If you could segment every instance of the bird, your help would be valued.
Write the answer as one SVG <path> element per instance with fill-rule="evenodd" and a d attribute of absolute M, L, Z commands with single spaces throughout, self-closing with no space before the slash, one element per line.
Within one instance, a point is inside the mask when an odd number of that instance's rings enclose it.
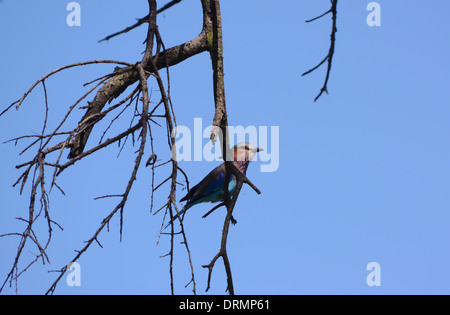
<path fill-rule="evenodd" d="M 196 185 L 190 189 L 186 195 L 179 201 L 181 202 L 186 201 L 186 203 L 180 212 L 175 215 L 169 223 L 164 227 L 166 228 L 176 220 L 180 216 L 193 206 L 201 203 L 208 202 L 212 203 L 222 201 L 224 200 L 224 193 L 223 189 L 226 171 L 225 162 L 215 168 Z M 233 163 L 240 172 L 245 175 L 250 162 L 256 154 L 258 152 L 263 151 L 263 149 L 255 147 L 249 143 L 245 142 L 241 142 L 233 147 L 232 151 L 234 158 Z M 229 196 L 232 197 L 236 187 L 236 178 L 232 173 L 230 176 L 228 188 Z M 204 216 L 205 218 L 209 213 Z"/>

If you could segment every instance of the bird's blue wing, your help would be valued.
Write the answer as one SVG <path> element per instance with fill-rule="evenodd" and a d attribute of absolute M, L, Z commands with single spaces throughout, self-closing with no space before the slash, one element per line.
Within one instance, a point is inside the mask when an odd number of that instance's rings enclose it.
<path fill-rule="evenodd" d="M 189 207 L 195 204 L 202 202 L 214 202 L 218 201 L 221 194 L 224 180 L 225 176 L 225 170 L 224 163 L 214 169 L 198 184 L 191 189 L 188 195 L 183 198 L 184 200 L 188 200 L 187 206 Z"/>
<path fill-rule="evenodd" d="M 187 201 L 186 205 L 182 209 L 179 214 L 183 214 L 186 210 L 195 205 L 199 203 L 206 202 L 216 202 L 222 200 L 223 196 L 223 186 L 225 178 L 225 164 L 221 164 L 210 172 L 203 180 L 189 190 L 189 191 L 180 201 Z M 228 187 L 230 195 L 233 195 L 236 184 L 234 180 L 231 180 Z M 178 215 L 175 215 L 171 221 L 166 225 L 166 227 L 170 225 L 174 220 L 178 218 Z M 234 178 L 233 174 L 231 177 Z"/>

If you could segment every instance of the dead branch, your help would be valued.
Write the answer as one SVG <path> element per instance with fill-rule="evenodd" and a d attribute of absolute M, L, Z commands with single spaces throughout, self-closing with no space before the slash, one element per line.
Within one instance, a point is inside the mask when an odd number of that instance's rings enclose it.
<path fill-rule="evenodd" d="M 168 141 L 171 152 L 176 152 L 175 145 L 176 147 L 175 135 L 174 131 L 176 126 L 176 121 L 175 116 L 171 102 L 169 93 L 171 92 L 169 87 L 167 95 L 165 87 L 155 63 L 153 59 L 150 60 L 157 81 L 161 96 L 161 99 L 165 109 L 166 124 L 168 129 Z M 176 202 L 176 196 L 177 174 L 178 170 L 181 169 L 178 165 L 177 159 L 173 157 L 171 160 L 172 164 L 172 172 L 170 177 L 171 181 L 171 185 L 168 204 L 167 208 L 169 212 L 170 218 L 172 221 L 173 215 L 172 205 L 179 216 L 179 211 Z M 188 282 L 193 284 L 193 293 L 196 294 L 196 286 L 194 270 L 191 254 L 183 224 L 180 220 L 181 233 L 188 257 L 191 273 L 191 280 Z M 170 262 L 170 272 L 172 294 L 174 294 L 173 281 L 173 259 L 174 229 L 172 224 L 171 233 L 171 241 Z M 164 48 L 164 44 L 158 31 L 156 31 L 157 42 Z M 170 88 L 170 77 L 168 67 L 166 68 L 167 74 L 168 85 Z"/>
<path fill-rule="evenodd" d="M 38 84 L 42 83 L 44 91 L 45 116 L 41 134 L 18 137 L 9 141 L 32 139 L 31 144 L 26 147 L 22 153 L 38 145 L 36 156 L 28 162 L 17 165 L 17 169 L 25 167 L 25 170 L 14 185 L 21 184 L 21 194 L 28 179 L 32 176 L 32 186 L 30 197 L 29 215 L 27 220 L 19 218 L 28 225 L 23 233 L 7 233 L 0 236 L 20 235 L 21 239 L 12 267 L 0 289 L 0 293 L 9 280 L 10 285 L 35 262 L 41 259 L 44 263 L 49 261 L 46 251 L 51 239 L 52 225 L 60 226 L 50 218 L 49 202 L 45 179 L 45 170 L 49 167 L 54 169 L 50 190 L 54 185 L 63 192 L 56 182 L 57 176 L 80 160 L 112 144 L 132 136 L 134 141 L 134 133 L 139 132 L 139 148 L 134 166 L 124 192 L 119 195 L 107 195 L 121 198 L 118 204 L 102 222 L 93 235 L 71 261 L 75 263 L 94 241 L 101 246 L 98 239 L 99 234 L 116 214 L 120 212 L 120 238 L 123 231 L 123 215 L 128 196 L 132 188 L 142 161 L 148 137 L 150 137 L 153 160 L 151 164 L 154 173 L 156 157 L 153 147 L 153 139 L 151 135 L 151 122 L 158 124 L 151 118 L 160 104 L 164 104 L 168 135 L 171 135 L 176 125 L 176 121 L 170 98 L 170 82 L 167 95 L 163 82 L 158 72 L 159 69 L 167 68 L 167 79 L 169 77 L 168 68 L 186 59 L 207 49 L 206 34 L 202 31 L 196 38 L 183 44 L 167 49 L 164 46 L 156 25 L 156 0 L 148 0 L 149 8 L 148 29 L 145 54 L 141 61 L 134 65 L 126 62 L 106 60 L 97 60 L 72 64 L 53 70 L 35 82 L 19 100 L 11 104 L 0 116 L 14 106 L 18 109 Z M 46 133 L 49 108 L 45 80 L 59 72 L 70 68 L 100 63 L 112 63 L 124 66 L 124 68 L 116 68 L 113 72 L 85 84 L 97 83 L 69 108 L 64 118 L 51 133 Z M 139 121 L 114 137 L 103 141 L 103 138 L 111 125 L 134 100 L 138 100 L 140 92 L 142 96 L 140 109 L 134 108 L 140 117 Z M 93 127 L 111 112 L 128 102 L 128 104 L 110 123 L 104 132 L 98 144 L 88 150 L 83 150 Z M 99 87 L 95 97 L 86 107 L 87 111 L 76 127 L 69 131 L 60 130 L 75 107 Z M 18 270 L 18 263 L 28 239 L 38 247 L 38 253 L 33 261 L 22 271 Z M 33 231 L 33 224 L 42 215 L 46 218 L 48 227 L 48 238 L 45 244 L 40 242 Z M 175 199 L 177 173 L 180 168 L 175 160 L 172 160 L 171 187 L 168 206 L 171 213 L 173 208 L 178 212 Z M 151 74 L 156 79 L 161 95 L 161 101 L 150 110 L 150 96 L 147 80 Z M 115 105 L 103 110 L 105 105 L 121 95 L 126 89 L 135 82 L 139 83 L 134 91 Z M 192 275 L 193 292 L 196 293 L 194 271 L 186 236 L 182 228 L 183 242 L 188 252 Z M 58 270 L 59 275 L 46 293 L 53 294 L 58 283 L 67 270 L 67 265 Z M 70 160 L 64 163 L 60 160 L 65 149 L 71 149 L 69 156 Z M 54 152 L 57 152 L 56 162 L 50 162 L 46 159 Z M 51 141 L 60 136 L 65 138 L 54 145 L 50 145 Z M 35 204 L 37 200 L 42 204 L 39 212 L 35 211 Z M 175 143 L 175 138 L 169 138 L 169 150 Z M 156 53 L 154 54 L 153 40 L 156 39 Z M 161 12 L 171 6 L 167 5 L 157 12 Z M 179 233 L 172 233 L 172 243 L 174 236 Z M 42 192 L 39 200 L 38 190 Z M 172 5 L 181 1 L 172 1 Z"/>
<path fill-rule="evenodd" d="M 210 138 L 213 142 L 219 134 L 221 138 L 222 150 L 222 155 L 225 162 L 226 172 L 223 189 L 224 193 L 224 202 L 227 208 L 227 214 L 225 218 L 222 233 L 222 238 L 219 251 L 214 257 L 209 264 L 202 266 L 208 269 L 208 278 L 206 292 L 210 287 L 211 276 L 215 263 L 219 257 L 222 257 L 227 277 L 227 290 L 230 295 L 234 295 L 234 287 L 232 278 L 231 267 L 227 252 L 227 240 L 231 221 L 235 222 L 232 214 L 243 183 L 248 183 L 257 193 L 261 193 L 234 165 L 227 157 L 231 156 L 230 151 L 228 128 L 228 123 L 225 98 L 223 55 L 222 29 L 221 20 L 220 5 L 218 0 L 202 1 L 204 11 L 208 12 L 208 18 L 203 19 L 208 31 L 212 38 L 212 43 L 210 53 L 213 71 L 213 83 L 215 106 L 215 113 L 213 121 L 213 127 Z M 232 198 L 230 198 L 228 190 L 228 185 L 231 174 L 235 175 L 237 180 L 237 184 Z"/>
<path fill-rule="evenodd" d="M 149 0 L 149 14 L 134 25 L 114 34 L 107 36 L 105 40 L 127 32 L 143 24 L 148 23 L 145 52 L 142 60 L 134 64 L 119 61 L 99 60 L 77 63 L 56 69 L 39 79 L 22 97 L 0 113 L 0 117 L 14 106 L 18 109 L 38 84 L 42 83 L 44 91 L 45 116 L 41 135 L 31 135 L 19 137 L 10 141 L 28 140 L 32 141 L 22 153 L 33 148 L 37 149 L 36 157 L 15 167 L 25 169 L 14 185 L 20 185 L 21 194 L 26 183 L 31 180 L 30 202 L 27 219 L 19 219 L 27 224 L 23 233 L 7 233 L 0 236 L 20 236 L 20 241 L 15 259 L 4 283 L 0 288 L 0 293 L 8 280 L 10 284 L 37 261 L 50 262 L 46 252 L 51 240 L 53 225 L 60 226 L 50 218 L 49 193 L 54 185 L 63 192 L 56 182 L 59 175 L 79 161 L 115 143 L 123 149 L 128 138 L 132 138 L 133 144 L 137 143 L 139 148 L 135 153 L 136 157 L 127 183 L 121 194 L 111 194 L 97 198 L 118 197 L 118 203 L 103 220 L 91 237 L 70 261 L 67 265 L 58 270 L 59 274 L 46 293 L 53 294 L 59 282 L 70 264 L 77 261 L 90 247 L 94 241 L 100 246 L 99 235 L 118 212 L 120 217 L 120 238 L 122 238 L 125 206 L 143 160 L 149 145 L 151 150 L 146 165 L 152 167 L 152 192 L 150 210 L 153 210 L 153 192 L 166 182 L 170 184 L 168 199 L 156 213 L 165 208 L 162 227 L 167 215 L 171 221 L 175 214 L 179 214 L 176 197 L 178 170 L 183 174 L 189 191 L 189 182 L 186 173 L 179 167 L 176 157 L 156 166 L 157 156 L 153 146 L 152 123 L 159 125 L 152 119 L 159 116 L 165 119 L 169 152 L 176 152 L 174 133 L 177 123 L 170 95 L 170 81 L 169 68 L 197 54 L 208 51 L 210 55 L 213 71 L 214 110 L 213 127 L 210 137 L 213 142 L 220 138 L 226 169 L 224 188 L 224 202 L 213 208 L 205 217 L 221 206 L 225 206 L 227 210 L 223 226 L 220 248 L 209 264 L 202 266 L 208 269 L 208 278 L 206 291 L 210 290 L 212 271 L 217 260 L 222 257 L 227 277 L 227 291 L 231 294 L 235 293 L 227 250 L 227 241 L 230 224 L 237 222 L 233 217 L 233 211 L 243 184 L 247 184 L 259 194 L 259 189 L 226 158 L 230 156 L 230 142 L 227 130 L 228 122 L 225 94 L 221 14 L 218 0 L 201 0 L 203 13 L 203 28 L 198 36 L 180 45 L 166 49 L 163 42 L 156 23 L 157 14 L 182 1 L 172 0 L 167 5 L 157 10 L 156 0 Z M 59 72 L 73 67 L 90 65 L 98 63 L 109 63 L 123 66 L 84 85 L 96 84 L 72 105 L 68 109 L 64 118 L 52 132 L 48 132 L 47 120 L 49 108 L 45 80 Z M 193 264 L 182 218 L 180 218 L 180 230 L 176 231 L 173 223 L 170 233 L 163 233 L 161 228 L 160 235 L 170 235 L 170 251 L 165 256 L 169 257 L 169 271 L 172 294 L 175 294 L 173 268 L 175 236 L 181 235 L 188 256 L 191 272 L 192 291 L 196 295 L 196 284 Z M 128 108 L 134 112 L 137 122 L 132 119 L 128 127 L 109 139 L 103 140 L 110 127 L 122 114 Z M 328 70 L 324 86 L 316 99 L 326 90 L 334 48 L 336 25 L 336 8 L 337 0 L 333 0 L 332 8 L 317 19 L 331 12 L 333 16 L 332 42 L 328 56 L 317 66 L 305 74 L 310 73 L 328 60 Z M 63 125 L 76 107 L 95 90 L 95 96 L 81 108 L 86 110 L 79 123 L 68 130 L 62 130 Z M 38 253 L 33 261 L 22 270 L 18 271 L 18 263 L 27 241 L 37 247 Z M 110 123 L 95 146 L 87 147 L 91 132 L 106 117 L 111 118 Z M 45 218 L 47 225 L 47 240 L 43 242 L 37 238 L 32 226 L 41 215 Z M 157 167 L 171 164 L 170 176 L 158 186 L 154 186 L 154 172 Z M 160 95 L 160 101 L 150 109 L 151 90 L 148 85 L 149 78 L 156 81 Z M 237 183 L 233 197 L 228 194 L 228 183 L 231 176 L 235 176 Z M 53 178 L 50 184 L 46 185 L 45 175 L 49 168 L 53 173 Z M 137 83 L 132 93 L 124 97 L 124 90 Z M 167 74 L 166 85 L 158 72 L 164 68 Z M 122 108 L 113 119 L 110 113 L 118 108 Z M 63 153 L 70 149 L 67 161 L 63 160 Z M 154 114 L 158 108 L 165 110 L 163 115 Z M 109 104 L 118 97 L 118 103 L 105 108 Z M 40 204 L 40 208 L 36 207 L 37 200 Z M 135 102 L 135 109 L 131 106 Z"/>
<path fill-rule="evenodd" d="M 328 94 L 327 83 L 328 85 L 329 76 L 331 71 L 332 61 L 334 54 L 335 48 L 335 44 L 337 28 L 336 24 L 337 12 L 337 4 L 338 0 L 332 0 L 331 2 L 332 4 L 330 9 L 321 15 L 314 18 L 306 21 L 306 23 L 309 23 L 325 16 L 330 13 L 332 14 L 332 29 L 330 37 L 330 47 L 328 53 L 324 59 L 317 65 L 311 69 L 302 74 L 302 77 L 314 71 L 327 61 L 328 63 L 327 70 L 324 83 L 319 93 L 314 100 L 315 103 L 322 94 L 324 92 Z"/>
<path fill-rule="evenodd" d="M 107 36 L 99 41 L 100 42 L 107 41 L 114 37 L 128 32 L 142 25 L 148 21 L 149 19 L 149 15 L 146 15 L 146 16 L 142 18 L 138 18 L 136 23 L 122 30 Z M 178 3 L 182 1 L 183 0 L 172 0 L 157 11 L 156 13 L 159 14 L 165 11 L 173 6 Z"/>
<path fill-rule="evenodd" d="M 140 121 L 135 127 L 141 129 L 141 142 L 133 170 L 124 193 L 123 192 L 121 200 L 118 204 L 108 216 L 103 220 L 101 225 L 90 239 L 86 243 L 86 244 L 71 261 L 71 263 L 76 262 L 81 256 L 90 246 L 94 241 L 94 240 L 98 242 L 98 236 L 103 229 L 110 221 L 115 214 L 120 210 L 120 236 L 122 239 L 123 219 L 123 213 L 125 205 L 134 182 L 136 180 L 136 176 L 143 157 L 147 138 L 147 127 L 149 107 L 149 98 L 147 82 L 147 76 L 141 64 L 137 64 L 136 67 L 140 77 L 140 86 L 143 94 L 142 101 L 142 113 Z M 68 268 L 64 267 L 60 269 L 60 274 L 45 294 L 53 294 L 58 283 Z M 156 1 L 149 0 L 150 11 L 154 11 L 156 8 Z M 147 46 L 147 49 L 152 50 L 153 38 L 149 38 Z M 110 143 L 117 141 L 119 139 L 116 139 Z M 80 155 L 76 158 L 80 159 Z"/>

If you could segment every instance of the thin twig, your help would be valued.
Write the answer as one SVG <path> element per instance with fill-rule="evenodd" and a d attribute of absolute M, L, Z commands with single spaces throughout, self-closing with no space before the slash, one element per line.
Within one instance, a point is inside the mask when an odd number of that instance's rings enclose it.
<path fill-rule="evenodd" d="M 128 32 L 140 26 L 149 20 L 149 15 L 146 15 L 145 17 L 137 19 L 136 23 L 122 30 L 107 36 L 99 41 L 100 42 L 107 41 L 114 37 Z M 172 0 L 157 11 L 157 14 L 161 13 L 168 9 L 174 5 L 182 1 L 183 0 Z"/>
<path fill-rule="evenodd" d="M 22 98 L 12 104 L 17 104 L 16 109 L 18 110 L 24 100 L 33 89 L 40 83 L 49 77 L 55 74 L 56 73 L 69 68 L 88 65 L 92 64 L 107 63 L 119 64 L 128 66 L 132 66 L 131 64 L 124 62 L 120 61 L 106 60 L 92 60 L 94 61 L 80 62 L 64 66 L 56 69 L 47 74 L 34 83 L 30 89 L 22 96 Z"/>
<path fill-rule="evenodd" d="M 331 2 L 332 4 L 330 9 L 323 14 L 315 18 L 305 21 L 308 23 L 316 20 L 332 12 L 332 29 L 330 37 L 330 47 L 327 56 L 317 65 L 311 69 L 303 73 L 302 76 L 304 76 L 314 71 L 327 61 L 328 63 L 327 70 L 324 83 L 318 95 L 315 97 L 314 101 L 315 103 L 324 92 L 328 94 L 328 90 L 327 86 L 331 70 L 332 65 L 332 61 L 334 54 L 337 28 L 336 24 L 337 12 L 337 4 L 338 0 L 332 0 Z"/>

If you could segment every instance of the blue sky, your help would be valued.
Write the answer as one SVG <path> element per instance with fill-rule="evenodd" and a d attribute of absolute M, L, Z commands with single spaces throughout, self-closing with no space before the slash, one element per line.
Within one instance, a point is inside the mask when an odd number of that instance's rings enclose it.
<path fill-rule="evenodd" d="M 303 22 L 328 10 L 330 1 L 279 1 L 274 5 L 267 2 L 227 0 L 221 3 L 223 21 L 225 84 L 230 125 L 279 126 L 280 163 L 277 172 L 260 173 L 260 160 L 251 164 L 247 174 L 263 193 L 259 196 L 247 186 L 240 195 L 234 214 L 238 222 L 230 231 L 228 248 L 236 294 L 450 294 L 449 262 L 450 216 L 450 123 L 450 60 L 449 28 L 446 23 L 450 2 L 439 0 L 428 6 L 418 1 L 381 1 L 381 27 L 369 27 L 366 23 L 368 1 L 339 1 L 336 49 L 328 90 L 317 102 L 313 102 L 323 83 L 325 67 L 303 78 L 302 73 L 321 61 L 328 51 L 331 20 L 329 16 L 309 24 Z M 0 110 L 17 99 L 40 77 L 58 67 L 75 62 L 99 59 L 111 59 L 134 63 L 142 57 L 145 26 L 107 42 L 97 43 L 100 39 L 131 24 L 147 13 L 147 1 L 78 1 L 81 6 L 81 27 L 69 27 L 66 23 L 68 1 L 42 1 L 4 0 L 0 5 L 0 38 L 2 45 L 0 64 Z M 119 241 L 119 218 L 115 217 L 99 238 L 103 248 L 95 245 L 81 257 L 81 287 L 69 287 L 63 279 L 57 287 L 56 294 L 170 294 L 168 258 L 161 258 L 169 249 L 169 239 L 163 237 L 156 246 L 163 213 L 153 215 L 149 212 L 151 172 L 142 166 L 124 213 L 123 241 Z M 118 148 L 112 147 L 97 156 L 78 163 L 61 175 L 58 182 L 67 194 L 63 196 L 55 189 L 51 194 L 51 216 L 65 231 L 55 229 L 48 253 L 51 264 L 36 264 L 19 278 L 18 294 L 43 294 L 57 276 L 47 271 L 59 269 L 70 261 L 116 204 L 113 199 L 94 201 L 95 197 L 123 192 L 134 163 L 136 149 L 129 144 L 117 159 Z M 12 110 L 0 118 L 0 193 L 2 197 L 0 233 L 21 232 L 25 225 L 14 218 L 27 216 L 29 185 L 22 196 L 12 185 L 20 174 L 15 165 L 26 162 L 33 152 L 18 156 L 27 142 L 2 144 L 6 140 L 41 130 L 44 106 L 42 88 L 38 87 L 18 111 Z M 171 68 L 171 93 L 178 124 L 192 127 L 195 118 L 203 118 L 204 125 L 211 124 L 214 112 L 211 65 L 208 54 L 201 54 Z M 208 263 L 219 249 L 224 210 L 219 210 L 205 220 L 200 217 L 212 207 L 201 205 L 191 208 L 185 218 L 185 226 L 194 264 L 198 294 L 204 294 L 208 272 L 200 266 Z M 113 70 L 111 65 L 94 65 L 61 73 L 46 82 L 50 108 L 50 123 L 54 127 L 70 105 L 87 90 L 81 85 Z M 199 34 L 202 25 L 200 1 L 185 0 L 157 18 L 166 48 L 184 42 Z M 174 268 L 176 294 L 190 294 L 191 287 L 183 288 L 191 278 L 183 245 L 177 244 Z M 13 262 L 19 239 L 12 236 L 0 239 L 0 279 L 2 283 Z M 189 176 L 191 184 L 200 181 L 218 162 L 195 161 L 179 163 Z M 225 294 L 226 278 L 220 259 L 214 269 L 210 294 Z M 366 282 L 369 262 L 378 262 L 381 267 L 381 287 L 369 287 Z M 166 202 L 168 185 L 155 193 L 156 210 Z M 34 257 L 35 248 L 29 245 L 24 252 L 22 268 Z M 168 159 L 163 139 L 158 147 L 160 160 Z M 170 170 L 161 168 L 155 182 L 164 180 Z M 69 122 L 77 123 L 84 111 L 79 110 Z M 154 132 L 164 138 L 165 130 L 156 128 Z M 108 133 L 110 137 L 121 129 L 117 126 Z M 16 289 L 8 287 L 3 293 L 14 294 Z M 36 233 L 45 236 L 45 224 Z M 178 190 L 178 200 L 186 191 Z"/>

